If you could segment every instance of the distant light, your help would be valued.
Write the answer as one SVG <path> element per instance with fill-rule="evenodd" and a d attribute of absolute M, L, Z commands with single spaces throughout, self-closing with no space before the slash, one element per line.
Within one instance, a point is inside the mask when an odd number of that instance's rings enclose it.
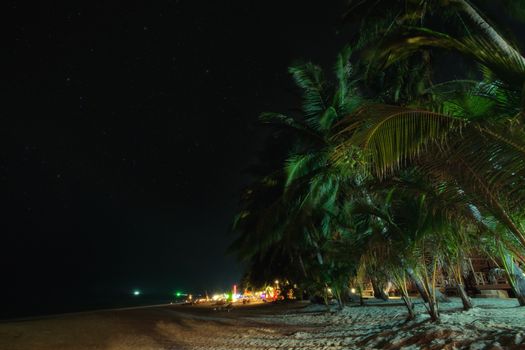
<path fill-rule="evenodd" d="M 355 287 L 354 289 L 353 287 L 351 290 L 351 293 L 355 293 L 356 291 Z"/>
<path fill-rule="evenodd" d="M 181 292 L 176 292 L 176 297 L 179 297 L 183 294 Z"/>
<path fill-rule="evenodd" d="M 275 284 L 279 284 L 279 280 L 275 280 L 275 282 L 274 280 Z"/>
<path fill-rule="evenodd" d="M 133 293 L 134 296 L 138 296 L 142 293 L 138 290 L 134 290 Z"/>

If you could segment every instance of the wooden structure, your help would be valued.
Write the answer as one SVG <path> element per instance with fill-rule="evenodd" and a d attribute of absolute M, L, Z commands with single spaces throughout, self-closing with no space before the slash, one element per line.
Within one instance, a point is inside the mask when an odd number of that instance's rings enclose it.
<path fill-rule="evenodd" d="M 502 290 L 511 291 L 511 284 L 507 281 L 505 271 L 495 261 L 480 254 L 471 254 L 471 256 L 465 259 L 464 264 L 463 273 L 465 281 L 465 286 L 468 294 L 475 295 L 480 293 L 485 290 Z M 456 285 L 452 278 L 443 273 L 439 273 L 436 280 L 436 287 L 446 294 L 457 294 Z M 374 292 L 371 281 L 366 281 L 363 285 L 362 297 L 374 297 Z M 411 294 L 418 294 L 417 290 L 413 284 L 409 282 L 408 289 Z M 389 291 L 389 295 L 398 295 L 396 290 L 393 286 Z"/>
<path fill-rule="evenodd" d="M 477 256 L 472 256 L 466 259 L 467 265 L 469 272 L 466 280 L 466 284 L 468 288 L 480 291 L 483 290 L 510 290 L 511 287 L 505 276 L 503 269 L 490 259 L 479 255 Z"/>

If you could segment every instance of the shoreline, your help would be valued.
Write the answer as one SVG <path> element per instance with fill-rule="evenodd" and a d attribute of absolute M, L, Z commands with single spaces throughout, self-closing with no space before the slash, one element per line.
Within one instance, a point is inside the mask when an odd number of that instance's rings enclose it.
<path fill-rule="evenodd" d="M 173 305 L 177 305 L 181 303 L 162 303 L 160 304 L 156 304 L 137 306 L 122 307 L 108 308 L 104 308 L 81 311 L 65 312 L 53 314 L 45 314 L 39 315 L 18 317 L 10 318 L 0 319 L 0 324 L 5 323 L 16 322 L 33 321 L 49 319 L 71 316 L 76 316 L 97 313 L 132 310 L 139 309 L 143 309 L 159 307 L 163 307 Z"/>

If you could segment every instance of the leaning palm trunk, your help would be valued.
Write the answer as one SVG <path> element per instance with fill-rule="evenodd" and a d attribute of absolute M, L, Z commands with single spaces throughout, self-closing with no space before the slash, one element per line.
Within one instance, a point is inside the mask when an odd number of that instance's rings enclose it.
<path fill-rule="evenodd" d="M 505 253 L 502 260 L 503 260 L 504 266 L 506 272 L 513 291 L 517 298 L 520 306 L 525 306 L 525 275 L 511 254 Z"/>
<path fill-rule="evenodd" d="M 461 283 L 456 283 L 456 286 L 457 292 L 462 301 L 463 307 L 464 310 L 468 310 L 472 308 L 473 307 L 472 302 L 468 296 L 465 289 L 463 284 Z"/>
<path fill-rule="evenodd" d="M 489 40 L 499 48 L 503 54 L 508 55 L 506 56 L 514 57 L 520 60 L 523 66 L 525 66 L 525 58 L 515 49 L 493 28 L 467 0 L 452 0 L 453 3 L 457 4 L 462 11 L 485 35 L 488 40 Z"/>
<path fill-rule="evenodd" d="M 407 320 L 411 320 L 415 319 L 416 315 L 415 313 L 414 306 L 407 291 L 405 290 L 400 289 L 401 293 L 401 296 L 407 309 L 408 314 L 407 315 Z"/>
<path fill-rule="evenodd" d="M 468 296 L 464 287 L 463 280 L 461 264 L 461 261 L 459 257 L 456 257 L 454 262 L 449 261 L 450 268 L 454 281 L 458 295 L 462 299 L 463 309 L 466 311 L 473 307 L 472 302 Z"/>
<path fill-rule="evenodd" d="M 319 246 L 315 240 L 313 240 L 313 244 L 316 250 L 316 254 L 317 260 L 320 266 L 324 266 L 324 259 Z M 327 310 L 330 310 L 329 300 L 328 291 L 328 284 L 324 280 L 323 282 L 324 286 L 323 291 L 323 296 L 324 302 L 327 308 Z"/>
<path fill-rule="evenodd" d="M 338 287 L 334 287 L 334 294 L 337 300 L 338 304 L 340 310 L 344 309 L 345 304 L 341 295 L 341 291 Z"/>
<path fill-rule="evenodd" d="M 316 255 L 319 265 L 323 266 L 324 264 L 324 260 L 322 255 L 319 250 L 318 250 L 316 254 Z"/>
<path fill-rule="evenodd" d="M 302 273 L 305 278 L 308 277 L 306 270 L 301 254 L 298 254 L 298 258 Z"/>
<path fill-rule="evenodd" d="M 401 297 L 407 309 L 408 314 L 407 315 L 407 320 L 413 320 L 416 316 L 413 303 L 412 302 L 408 292 L 406 277 L 406 272 L 402 271 L 393 271 L 392 275 L 393 277 L 393 281 L 397 289 L 400 291 Z"/>
<path fill-rule="evenodd" d="M 416 274 L 412 268 L 406 268 L 406 272 L 412 282 L 418 291 L 418 292 L 425 303 L 429 303 L 429 297 L 420 279 Z"/>
<path fill-rule="evenodd" d="M 389 296 L 384 292 L 383 285 L 377 278 L 372 277 L 371 280 L 372 286 L 374 293 L 374 297 L 377 299 L 381 299 L 385 301 L 389 300 Z"/>
<path fill-rule="evenodd" d="M 324 259 L 320 249 L 319 245 L 315 239 L 311 238 L 312 242 L 313 247 L 314 246 L 316 254 L 317 262 L 318 260 L 319 265 L 323 266 L 324 264 Z"/>
<path fill-rule="evenodd" d="M 436 281 L 438 270 L 438 259 L 434 256 L 429 266 L 424 266 L 422 270 L 422 279 L 424 288 L 428 296 L 428 301 L 425 305 L 432 321 L 437 323 L 440 319 L 439 308 L 437 297 Z"/>
<path fill-rule="evenodd" d="M 357 288 L 357 292 L 358 290 L 360 300 L 359 301 L 361 306 L 364 306 L 365 302 L 364 304 L 363 289 L 360 283 Z"/>
<path fill-rule="evenodd" d="M 328 292 L 328 287 L 325 283 L 325 286 L 323 290 L 323 299 L 324 303 L 327 308 L 327 312 L 328 311 L 330 310 L 330 306 Z"/>

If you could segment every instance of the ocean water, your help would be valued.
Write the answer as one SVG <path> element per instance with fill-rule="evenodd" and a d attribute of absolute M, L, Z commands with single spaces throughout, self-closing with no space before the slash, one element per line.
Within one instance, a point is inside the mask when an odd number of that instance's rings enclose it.
<path fill-rule="evenodd" d="M 128 307 L 162 304 L 167 304 L 171 302 L 180 302 L 181 300 L 167 294 L 143 294 L 136 296 L 131 293 L 113 294 L 89 294 L 73 293 L 65 295 L 61 294 L 31 295 L 26 295 L 17 297 L 3 298 L 0 304 L 0 320 L 6 320 L 19 318 L 45 316 L 49 315 L 106 309 Z"/>

